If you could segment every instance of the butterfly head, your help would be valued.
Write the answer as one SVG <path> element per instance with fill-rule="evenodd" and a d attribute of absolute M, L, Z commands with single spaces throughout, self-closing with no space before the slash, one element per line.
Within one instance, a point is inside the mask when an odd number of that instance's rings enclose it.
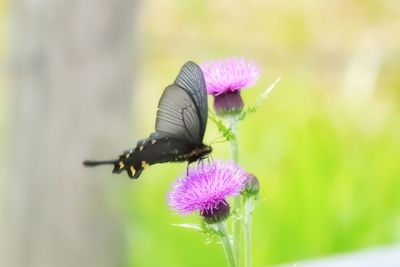
<path fill-rule="evenodd" d="M 201 159 L 203 159 L 207 157 L 207 155 L 211 153 L 212 151 L 212 147 L 207 145 L 202 144 L 204 145 L 200 148 L 199 149 L 199 154 Z"/>

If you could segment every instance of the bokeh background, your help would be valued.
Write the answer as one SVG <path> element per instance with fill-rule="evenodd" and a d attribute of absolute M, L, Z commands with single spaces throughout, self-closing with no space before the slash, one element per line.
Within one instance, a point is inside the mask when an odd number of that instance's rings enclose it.
<path fill-rule="evenodd" d="M 197 223 L 197 216 L 181 217 L 168 209 L 165 197 L 173 181 L 186 170 L 186 164 L 164 164 L 151 167 L 137 180 L 131 181 L 124 175 L 112 176 L 110 168 L 84 169 L 80 164 L 84 158 L 108 158 L 116 155 L 153 131 L 158 100 L 165 86 L 172 82 L 182 64 L 188 60 L 198 62 L 234 56 L 244 56 L 260 65 L 262 76 L 254 87 L 242 92 L 245 103 L 251 105 L 259 94 L 280 76 L 281 81 L 256 114 L 249 116 L 239 127 L 240 163 L 259 178 L 261 185 L 261 199 L 254 215 L 253 266 L 268 266 L 385 245 L 394 245 L 400 241 L 400 50 L 400 2 L 395 0 L 267 1 L 127 1 L 48 1 L 0 0 L 0 123 L 2 234 L 0 249 L 6 266 L 225 266 L 223 250 L 215 241 L 206 245 L 206 237 L 191 230 L 172 226 L 176 223 Z M 230 158 L 229 144 L 214 144 L 213 158 Z M 209 142 L 219 135 L 210 120 L 204 142 Z"/>

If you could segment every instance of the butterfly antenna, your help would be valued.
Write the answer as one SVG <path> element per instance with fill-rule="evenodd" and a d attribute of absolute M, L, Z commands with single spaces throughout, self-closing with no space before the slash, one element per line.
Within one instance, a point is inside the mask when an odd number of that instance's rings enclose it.
<path fill-rule="evenodd" d="M 82 164 L 87 167 L 94 167 L 100 165 L 114 164 L 119 160 L 108 160 L 100 161 L 85 160 Z"/>

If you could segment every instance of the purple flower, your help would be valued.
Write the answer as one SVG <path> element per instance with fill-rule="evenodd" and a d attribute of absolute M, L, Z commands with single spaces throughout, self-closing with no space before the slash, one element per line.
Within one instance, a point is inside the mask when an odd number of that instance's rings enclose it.
<path fill-rule="evenodd" d="M 248 173 L 238 165 L 231 163 L 214 162 L 210 164 L 201 164 L 196 168 L 190 168 L 187 176 L 177 180 L 168 196 L 169 205 L 175 210 L 182 214 L 188 214 L 197 211 L 207 220 L 214 214 L 225 219 L 229 214 L 229 206 L 226 201 L 226 197 L 238 195 L 241 191 L 247 178 Z M 222 211 L 224 214 L 217 214 Z M 211 220 L 211 223 L 216 222 Z"/>
<path fill-rule="evenodd" d="M 254 85 L 257 80 L 260 76 L 260 72 L 258 66 L 251 61 L 247 63 L 245 57 L 239 58 L 229 58 L 221 60 L 212 61 L 203 63 L 201 66 L 205 79 L 208 93 L 212 95 L 217 96 L 226 93 L 234 93 L 239 91 L 244 88 Z"/>

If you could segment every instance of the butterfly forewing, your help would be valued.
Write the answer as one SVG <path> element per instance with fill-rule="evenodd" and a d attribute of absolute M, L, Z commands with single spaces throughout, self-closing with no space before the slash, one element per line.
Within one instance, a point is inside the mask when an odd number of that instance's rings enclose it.
<path fill-rule="evenodd" d="M 208 114 L 207 93 L 206 86 L 203 73 L 200 67 L 195 63 L 191 61 L 185 63 L 177 77 L 174 83 L 188 92 L 192 97 L 195 103 L 198 110 L 198 114 L 200 121 L 200 128 L 201 132 L 200 135 L 202 140 L 206 127 Z"/>
<path fill-rule="evenodd" d="M 159 102 L 156 123 L 156 131 L 165 134 L 182 139 L 190 143 L 198 144 L 202 142 L 201 122 L 195 102 L 189 93 L 178 86 L 174 85 L 170 85 L 165 90 Z"/>

